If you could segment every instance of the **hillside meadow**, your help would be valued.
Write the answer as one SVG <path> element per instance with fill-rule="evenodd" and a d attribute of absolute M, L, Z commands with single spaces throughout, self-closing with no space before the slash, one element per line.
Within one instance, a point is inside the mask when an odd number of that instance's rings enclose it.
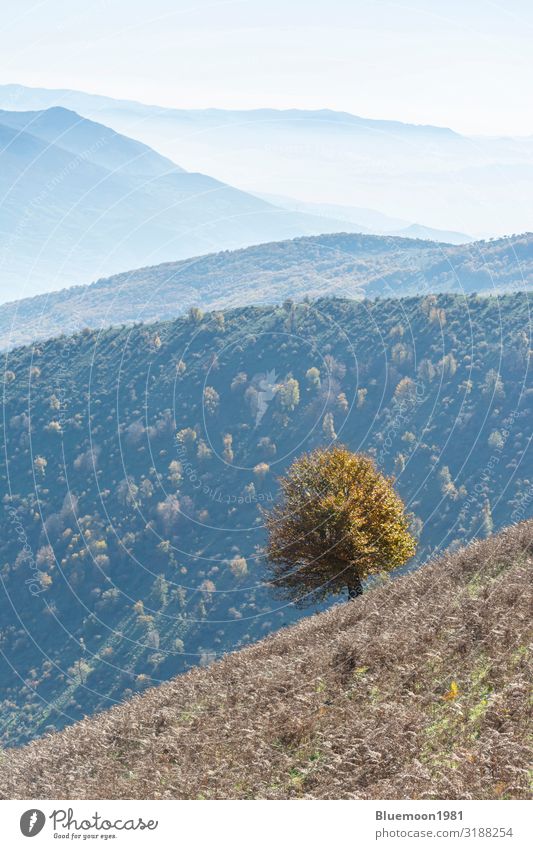
<path fill-rule="evenodd" d="M 533 792 L 531 769 L 532 676 L 533 524 L 528 522 L 427 564 L 415 573 L 372 590 L 367 595 L 316 616 L 229 656 L 207 669 L 195 669 L 120 706 L 21 748 L 3 753 L 0 775 L 1 798 L 140 799 L 531 799 Z"/>
<path fill-rule="evenodd" d="M 301 452 L 336 443 L 371 454 L 382 471 L 395 476 L 397 490 L 406 503 L 419 551 L 407 568 L 412 570 L 439 553 L 532 516 L 533 467 L 529 447 L 533 396 L 529 371 L 530 312 L 526 293 L 498 297 L 444 295 L 357 302 L 334 298 L 202 314 L 197 308 L 175 321 L 81 332 L 13 350 L 5 358 L 0 478 L 3 492 L 0 532 L 1 615 L 0 726 L 3 745 L 17 745 L 104 709 L 198 665 L 206 667 L 223 654 L 243 647 L 324 607 L 284 603 L 267 581 L 264 523 L 259 510 L 272 504 L 278 493 L 277 478 Z"/>

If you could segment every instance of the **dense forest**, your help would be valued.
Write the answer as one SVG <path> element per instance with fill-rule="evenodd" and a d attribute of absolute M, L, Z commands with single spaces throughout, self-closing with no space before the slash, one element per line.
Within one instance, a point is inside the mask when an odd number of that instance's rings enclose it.
<path fill-rule="evenodd" d="M 227 309 L 247 304 L 281 303 L 287 296 L 296 298 L 329 296 L 346 297 L 399 297 L 443 292 L 499 294 L 529 289 L 533 282 L 533 238 L 531 234 L 455 246 L 418 239 L 343 233 L 336 233 L 263 244 L 239 250 L 222 252 L 130 271 L 100 280 L 89 286 L 80 286 L 0 305 L 0 350 L 65 333 L 79 332 L 85 326 L 100 328 L 107 325 L 174 318 L 184 313 L 192 306 L 213 310 Z"/>
<path fill-rule="evenodd" d="M 528 448 L 533 402 L 529 365 L 531 322 L 526 293 L 497 297 L 450 295 L 354 301 L 331 298 L 202 314 L 196 307 L 175 321 L 81 332 L 12 351 L 5 356 L 1 480 L 4 493 L 0 532 L 2 688 L 1 727 L 3 744 L 15 744 L 111 705 L 150 685 L 257 639 L 313 611 L 282 603 L 265 580 L 263 508 L 277 498 L 276 478 L 302 451 L 337 441 L 374 456 L 379 467 L 393 476 L 410 512 L 420 547 L 412 568 L 434 553 L 533 515 L 533 466 Z"/>

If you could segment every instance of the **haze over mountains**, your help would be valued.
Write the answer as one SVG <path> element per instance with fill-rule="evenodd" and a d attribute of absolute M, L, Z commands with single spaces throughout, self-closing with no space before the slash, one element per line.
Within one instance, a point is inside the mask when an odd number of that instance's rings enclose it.
<path fill-rule="evenodd" d="M 207 669 L 195 670 L 108 711 L 4 755 L 0 780 L 2 798 L 255 799 L 530 799 L 531 727 L 531 606 L 533 602 L 533 522 L 525 523 L 428 564 L 416 573 L 374 590 L 354 603 L 342 605 L 229 656 Z"/>
<path fill-rule="evenodd" d="M 0 105 L 8 109 L 41 109 L 60 104 L 146 142 L 187 169 L 207 173 L 247 191 L 277 194 L 308 202 L 368 208 L 409 223 L 482 237 L 520 232 L 532 229 L 533 163 L 533 138 L 480 137 L 469 138 L 446 128 L 405 124 L 393 121 L 367 119 L 326 109 L 317 111 L 260 109 L 246 111 L 169 109 L 67 90 L 34 89 L 16 85 L 0 87 Z"/>
<path fill-rule="evenodd" d="M 355 225 L 359 233 L 379 234 L 444 242 L 451 244 L 464 244 L 474 240 L 465 233 L 434 229 L 421 224 L 412 224 L 407 221 L 391 217 L 372 209 L 333 204 L 304 202 L 278 195 L 260 194 L 259 196 L 271 203 L 290 210 L 325 216 L 331 218 L 340 218 Z"/>
<path fill-rule="evenodd" d="M 126 269 L 206 252 L 305 234 L 343 229 L 342 222 L 279 208 L 201 173 L 190 173 L 138 142 L 61 107 L 54 107 L 43 112 L 0 112 L 0 264 L 1 300 L 7 301 L 19 296 L 86 282 Z"/>
<path fill-rule="evenodd" d="M 341 233 L 301 238 L 208 255 L 125 272 L 87 286 L 80 286 L 0 305 L 0 350 L 89 327 L 100 328 L 110 325 L 169 318 L 181 315 L 193 306 L 203 309 L 224 309 L 250 304 L 280 303 L 285 299 L 332 295 L 361 298 L 388 297 L 447 292 L 500 294 L 518 291 L 530 292 L 533 284 L 533 234 L 511 238 L 454 246 L 421 240 Z"/>
<path fill-rule="evenodd" d="M 9 746 L 61 727 L 262 637 L 304 616 L 298 607 L 281 603 L 265 572 L 265 527 L 260 508 L 278 497 L 277 478 L 301 452 L 341 441 L 351 450 L 368 452 L 383 472 L 394 477 L 420 545 L 412 569 L 434 554 L 531 516 L 531 288 L 533 281 L 533 237 L 520 195 L 508 190 L 510 170 L 529 199 L 531 142 L 503 139 L 474 142 L 446 129 L 373 121 L 333 112 L 166 110 L 80 94 L 2 87 L 0 120 L 0 286 L 5 303 L 0 306 L 0 348 L 4 355 L 1 473 L 4 511 L 0 514 L 0 650 L 0 739 Z M 469 232 L 511 230 L 515 220 L 523 234 L 471 242 Z M 477 589 L 466 582 L 465 605 Z"/>
<path fill-rule="evenodd" d="M 459 244 L 471 241 L 470 233 L 483 231 L 482 217 L 497 207 L 497 221 L 488 226 L 491 233 L 528 229 L 529 213 L 520 200 L 521 190 L 530 198 L 533 146 L 532 140 L 488 139 L 472 141 L 446 129 L 363 119 L 343 113 L 263 110 L 237 112 L 214 110 L 171 110 L 75 92 L 0 86 L 0 126 L 0 302 L 89 282 L 128 270 L 226 250 L 302 236 L 346 232 L 372 233 Z M 484 197 L 496 174 L 507 174 L 500 187 L 507 199 Z M 475 194 L 472 174 L 481 175 L 482 194 Z M 520 191 L 508 192 L 513 179 L 509 168 L 520 182 Z M 506 202 L 512 193 L 512 216 L 507 214 Z M 444 195 L 453 190 L 453 201 L 449 209 Z"/>

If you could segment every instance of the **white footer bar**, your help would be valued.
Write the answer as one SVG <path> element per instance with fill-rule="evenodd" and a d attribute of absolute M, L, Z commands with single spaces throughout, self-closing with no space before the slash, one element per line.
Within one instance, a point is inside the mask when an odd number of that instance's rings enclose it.
<path fill-rule="evenodd" d="M 531 848 L 533 844 L 533 803 L 526 801 L 221 801 L 65 801 L 1 801 L 2 844 L 7 847 L 27 846 L 94 845 L 161 847 L 197 847 L 201 849 L 315 849 L 363 849 L 368 846 L 421 848 L 454 846 Z"/>

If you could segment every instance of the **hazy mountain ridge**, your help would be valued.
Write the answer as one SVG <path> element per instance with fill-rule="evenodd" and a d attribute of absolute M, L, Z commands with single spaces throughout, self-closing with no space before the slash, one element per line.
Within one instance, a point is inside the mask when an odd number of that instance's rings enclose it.
<path fill-rule="evenodd" d="M 464 232 L 480 237 L 530 230 L 532 225 L 533 163 L 533 142 L 532 138 L 477 137 L 472 139 L 445 128 L 363 118 L 329 110 L 197 110 L 169 109 L 72 91 L 35 90 L 19 86 L 0 86 L 0 104 L 10 108 L 32 108 L 55 105 L 66 105 L 144 141 L 187 168 L 214 174 L 221 179 L 244 190 L 292 196 L 303 201 L 366 207 L 435 229 Z"/>
<path fill-rule="evenodd" d="M 86 120 L 75 112 L 61 107 L 52 107 L 44 111 L 26 112 L 11 112 L 0 109 L 0 124 L 33 136 L 103 167 L 112 172 L 120 172 L 149 177 L 155 177 L 174 172 L 184 173 L 184 169 L 154 151 L 146 145 L 118 133 L 102 124 Z"/>
<path fill-rule="evenodd" d="M 113 324 L 155 320 L 180 315 L 193 305 L 206 309 L 222 309 L 247 304 L 280 302 L 287 298 L 317 297 L 328 294 L 353 297 L 399 297 L 427 292 L 474 292 L 496 294 L 518 290 L 528 291 L 533 281 L 533 238 L 531 234 L 458 246 L 442 245 L 421 240 L 340 233 L 260 245 L 232 252 L 223 252 L 131 271 L 98 282 L 0 306 L 0 349 L 78 330 L 85 326 L 97 328 Z"/>
<path fill-rule="evenodd" d="M 367 234 L 378 234 L 411 238 L 420 238 L 432 241 L 444 242 L 452 244 L 463 244 L 474 241 L 468 234 L 453 231 L 439 230 L 400 219 L 395 219 L 371 209 L 331 204 L 309 203 L 298 202 L 294 199 L 281 196 L 255 193 L 265 200 L 279 206 L 296 211 L 328 217 L 337 217 L 356 225 L 359 232 Z"/>
<path fill-rule="evenodd" d="M 192 671 L 102 714 L 19 750 L 5 752 L 0 780 L 1 798 L 254 799 L 529 799 L 528 772 L 532 754 L 530 733 L 531 629 L 533 529 L 531 521 L 428 564 L 419 571 L 226 657 L 208 669 Z"/>
<path fill-rule="evenodd" d="M 325 118 L 344 126 L 352 124 L 365 128 L 373 128 L 381 130 L 392 129 L 408 133 L 414 132 L 447 137 L 460 141 L 462 137 L 450 128 L 424 124 L 415 124 L 393 120 L 364 118 L 350 113 L 325 108 L 316 110 L 259 108 L 238 110 L 230 110 L 218 108 L 186 109 L 159 106 L 132 100 L 123 100 L 101 95 L 68 89 L 51 89 L 25 86 L 18 84 L 5 84 L 0 86 L 1 101 L 7 104 L 6 108 L 14 109 L 21 108 L 48 109 L 59 104 L 71 104 L 66 107 L 76 111 L 76 105 L 86 110 L 103 111 L 107 108 L 111 111 L 116 109 L 149 116 L 155 112 L 163 116 L 193 116 L 205 117 L 218 124 L 222 121 L 232 122 L 239 121 L 243 122 L 247 118 L 262 121 L 265 117 L 269 118 L 286 115 L 292 118 L 321 121 Z"/>

